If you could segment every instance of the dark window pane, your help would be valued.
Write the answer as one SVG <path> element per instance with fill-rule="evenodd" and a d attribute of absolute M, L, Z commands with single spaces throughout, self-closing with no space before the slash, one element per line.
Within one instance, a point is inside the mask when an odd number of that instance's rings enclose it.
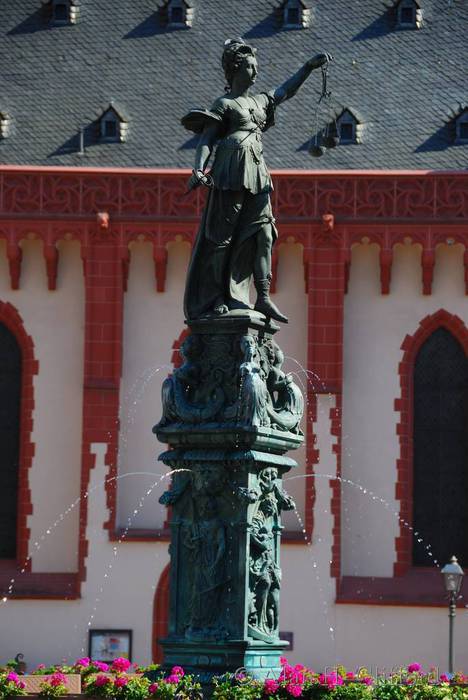
<path fill-rule="evenodd" d="M 461 122 L 459 125 L 459 138 L 461 139 L 468 140 L 468 122 Z"/>
<path fill-rule="evenodd" d="M 351 123 L 342 123 L 339 128 L 340 130 L 340 141 L 354 141 L 354 125 Z"/>
<path fill-rule="evenodd" d="M 117 136 L 117 125 L 116 121 L 112 120 L 105 120 L 104 125 L 104 136 L 107 138 L 113 138 Z"/>
<path fill-rule="evenodd" d="M 183 24 L 184 22 L 184 9 L 181 7 L 173 7 L 171 10 L 170 18 L 170 22 L 174 24 Z"/>
<path fill-rule="evenodd" d="M 415 22 L 415 12 L 413 7 L 405 7 L 401 8 L 401 20 L 400 20 L 402 24 L 409 24 L 413 25 Z"/>
<path fill-rule="evenodd" d="M 0 558 L 13 559 L 16 555 L 17 496 L 18 484 L 20 425 L 21 367 L 21 352 L 14 335 L 0 322 L 0 491 L 1 495 L 0 506 Z"/>
<path fill-rule="evenodd" d="M 288 8 L 286 11 L 286 24 L 296 26 L 300 24 L 300 12 L 299 8 Z"/>
<path fill-rule="evenodd" d="M 65 3 L 57 3 L 54 7 L 54 19 L 57 21 L 68 21 L 69 17 L 68 10 L 68 5 Z"/>
<path fill-rule="evenodd" d="M 434 561 L 427 553 L 428 545 L 434 558 L 444 565 L 454 553 L 464 564 L 468 561 L 468 360 L 461 346 L 448 330 L 439 327 L 427 340 L 420 349 L 415 362 L 414 375 L 414 477 L 413 500 L 413 527 L 423 540 L 420 544 L 415 536 L 413 547 L 413 563 L 417 566 L 432 566 Z"/>

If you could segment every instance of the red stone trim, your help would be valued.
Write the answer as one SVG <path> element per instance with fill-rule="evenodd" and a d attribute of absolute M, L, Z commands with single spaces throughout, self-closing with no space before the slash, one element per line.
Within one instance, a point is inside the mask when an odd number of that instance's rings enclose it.
<path fill-rule="evenodd" d="M 343 577 L 339 583 L 336 601 L 338 604 L 379 605 L 424 607 L 440 607 L 446 609 L 447 603 L 440 572 L 431 568 L 418 568 L 409 568 L 405 575 L 396 578 L 362 577 Z M 466 602 L 463 598 L 463 594 L 459 602 L 460 606 L 464 608 Z"/>
<path fill-rule="evenodd" d="M 339 478 L 329 480 L 332 492 L 330 511 L 333 517 L 332 540 L 330 571 L 330 576 L 339 579 L 341 572 L 341 482 Z M 336 459 L 336 473 L 337 477 L 341 477 L 342 471 L 342 394 L 340 393 L 335 396 L 336 406 L 330 410 L 331 431 L 331 435 L 335 437 L 336 441 L 332 449 Z"/>
<path fill-rule="evenodd" d="M 413 376 L 415 359 L 420 348 L 430 335 L 439 327 L 443 327 L 450 331 L 460 343 L 468 356 L 468 329 L 460 318 L 449 313 L 445 309 L 441 309 L 435 313 L 424 318 L 420 323 L 419 327 L 412 336 L 406 335 L 401 347 L 404 353 L 398 368 L 400 378 L 401 396 L 395 400 L 394 407 L 396 411 L 400 413 L 400 420 L 396 428 L 400 445 L 400 455 L 397 461 L 397 478 L 395 490 L 395 498 L 400 501 L 400 535 L 395 539 L 396 561 L 394 565 L 394 575 L 398 577 L 407 574 L 412 564 L 412 524 L 413 460 Z"/>
<path fill-rule="evenodd" d="M 22 360 L 22 378 L 20 416 L 20 437 L 18 489 L 17 532 L 17 549 L 16 566 L 27 571 L 31 570 L 31 558 L 29 554 L 29 544 L 30 532 L 27 521 L 28 517 L 33 511 L 29 481 L 29 469 L 31 468 L 34 455 L 35 447 L 31 439 L 33 427 L 34 393 L 33 376 L 38 373 L 39 366 L 34 354 L 34 344 L 32 338 L 26 333 L 21 316 L 15 307 L 11 303 L 0 302 L 0 320 L 10 331 L 15 337 L 21 350 Z"/>
<path fill-rule="evenodd" d="M 104 527 L 111 532 L 115 530 L 117 457 L 118 451 L 120 385 L 122 363 L 123 293 L 124 282 L 122 261 L 123 235 L 122 227 L 111 226 L 102 211 L 96 225 L 86 227 L 84 234 L 85 244 L 82 251 L 85 273 L 85 337 L 81 491 L 78 562 L 78 574 L 80 583 L 86 579 L 86 559 L 88 552 L 86 533 L 88 514 L 88 501 L 86 497 L 90 479 L 90 471 L 95 465 L 95 456 L 91 451 L 92 442 L 107 444 L 105 459 L 108 471 L 105 487 L 109 518 Z"/>
<path fill-rule="evenodd" d="M 75 600 L 79 597 L 77 591 L 77 575 L 65 573 L 35 573 L 28 571 L 22 575 L 16 568 L 13 561 L 11 569 L 2 566 L 0 570 L 0 596 L 6 596 L 9 601 L 21 599 L 43 599 L 66 600 Z M 12 578 L 16 579 L 12 588 L 10 582 Z"/>
<path fill-rule="evenodd" d="M 167 564 L 160 576 L 154 597 L 153 612 L 152 643 L 152 657 L 153 663 L 162 663 L 163 659 L 163 651 L 161 647 L 158 643 L 158 640 L 167 636 L 168 632 L 169 616 L 169 588 L 170 566 L 171 565 Z"/>

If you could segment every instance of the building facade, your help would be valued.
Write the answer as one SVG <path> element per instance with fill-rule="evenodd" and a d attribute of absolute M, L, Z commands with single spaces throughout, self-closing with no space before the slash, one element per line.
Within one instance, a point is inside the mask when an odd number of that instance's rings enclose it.
<path fill-rule="evenodd" d="M 241 33 L 265 55 L 264 71 L 279 79 L 308 56 L 309 43 L 319 39 L 337 55 L 335 102 L 317 123 L 322 131 L 331 124 L 339 144 L 318 162 L 308 153 L 315 142 L 314 98 L 305 89 L 287 106 L 267 140 L 274 177 L 273 205 L 280 233 L 273 260 L 275 296 L 291 322 L 278 336 L 290 370 L 308 398 L 303 427 L 307 442 L 297 455 L 300 467 L 285 484 L 298 509 L 285 517 L 281 629 L 294 635 L 291 658 L 319 667 L 340 663 L 386 669 L 416 659 L 442 667 L 446 657 L 446 610 L 439 568 L 453 552 L 464 565 L 467 478 L 468 200 L 467 148 L 464 137 L 466 87 L 457 62 L 467 15 L 460 3 L 403 3 L 376 9 L 376 3 L 307 3 L 235 3 L 219 17 L 219 3 L 102 3 L 100 9 L 85 2 L 38 4 L 22 0 L 3 15 L 1 50 L 13 68 L 6 72 L 0 150 L 0 318 L 3 398 L 1 434 L 3 439 L 0 580 L 2 589 L 0 655 L 5 660 L 22 651 L 30 665 L 72 659 L 87 652 L 90 629 L 132 630 L 134 659 L 146 662 L 160 657 L 156 640 L 167 627 L 168 515 L 156 500 L 168 483 L 151 428 L 161 416 L 160 385 L 179 358 L 178 349 L 185 333 L 182 304 L 185 274 L 205 195 L 201 190 L 185 195 L 193 146 L 176 123 L 192 96 L 205 105 L 211 100 L 210 81 L 222 88 L 216 64 L 225 35 Z M 464 666 L 468 620 L 461 606 L 457 623 L 457 666 Z"/>

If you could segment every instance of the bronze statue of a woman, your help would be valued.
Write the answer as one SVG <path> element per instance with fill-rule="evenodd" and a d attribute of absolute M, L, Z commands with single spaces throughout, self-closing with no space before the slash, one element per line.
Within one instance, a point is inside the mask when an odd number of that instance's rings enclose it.
<path fill-rule="evenodd" d="M 192 109 L 181 121 L 187 129 L 201 134 L 195 157 L 195 166 L 189 182 L 189 190 L 203 183 L 211 187 L 189 267 L 184 306 L 186 319 L 196 319 L 205 314 L 223 315 L 234 309 L 251 309 L 249 302 L 249 288 L 252 274 L 257 294 L 254 310 L 272 319 L 286 323 L 287 319 L 270 299 L 272 245 L 278 236 L 270 202 L 272 182 L 263 157 L 262 133 L 274 124 L 274 114 L 277 106 L 294 95 L 313 70 L 333 59 L 329 54 L 323 53 L 311 58 L 291 77 L 276 90 L 252 95 L 250 91 L 256 80 L 258 69 L 255 49 L 240 39 L 226 41 L 222 58 L 222 63 L 227 83 L 226 94 L 216 100 L 210 110 Z M 212 169 L 208 176 L 205 172 L 216 141 L 219 140 Z"/>

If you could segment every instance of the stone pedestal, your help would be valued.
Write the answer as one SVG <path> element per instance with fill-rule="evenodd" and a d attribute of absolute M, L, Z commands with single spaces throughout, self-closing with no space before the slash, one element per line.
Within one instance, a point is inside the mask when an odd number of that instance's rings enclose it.
<path fill-rule="evenodd" d="M 191 333 L 182 346 L 184 362 L 163 384 L 163 418 L 154 429 L 159 439 L 171 447 L 159 458 L 175 472 L 170 490 L 160 500 L 171 508 L 171 566 L 169 632 L 167 639 L 160 640 L 165 652 L 165 666 L 180 665 L 207 681 L 212 676 L 244 668 L 256 677 L 277 676 L 280 670 L 279 660 L 287 644 L 279 640 L 279 623 L 281 510 L 294 509 L 294 503 L 282 488 L 282 475 L 296 465 L 284 452 L 299 446 L 304 441 L 299 426 L 303 408 L 301 391 L 281 368 L 283 356 L 273 337 L 277 329 L 257 313 L 245 313 L 190 322 Z"/>

